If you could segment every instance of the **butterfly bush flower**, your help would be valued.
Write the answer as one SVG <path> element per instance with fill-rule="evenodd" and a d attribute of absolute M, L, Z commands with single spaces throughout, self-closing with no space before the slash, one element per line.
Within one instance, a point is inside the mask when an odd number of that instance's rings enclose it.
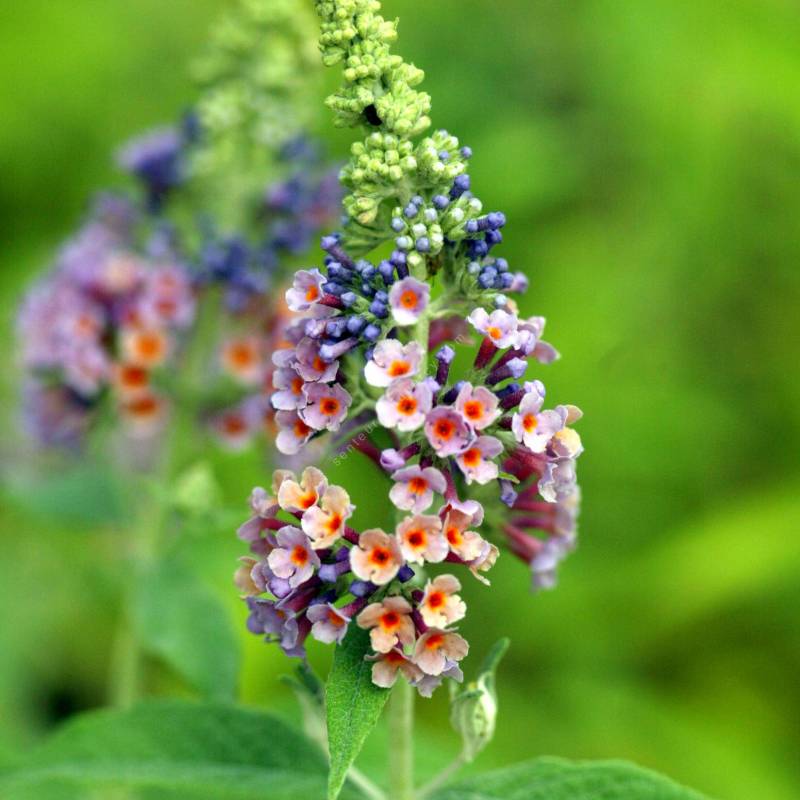
<path fill-rule="evenodd" d="M 370 631 L 373 682 L 388 687 L 402 676 L 428 697 L 444 679 L 461 680 L 460 662 L 468 655 L 468 642 L 452 625 L 470 623 L 456 570 L 488 585 L 488 575 L 503 549 L 524 560 L 535 589 L 551 587 L 559 561 L 574 547 L 579 495 L 574 467 L 583 445 L 571 426 L 581 417 L 578 408 L 564 404 L 546 410 L 540 367 L 555 361 L 559 353 L 543 339 L 544 317 L 521 317 L 514 296 L 527 290 L 528 279 L 497 254 L 507 219 L 501 211 L 486 210 L 474 192 L 468 169 L 473 152 L 445 130 L 430 131 L 430 97 L 417 89 L 423 74 L 390 52 L 396 25 L 380 16 L 378 0 L 316 3 L 322 24 L 321 49 L 325 64 L 344 63 L 344 84 L 328 101 L 338 124 L 366 130 L 340 175 L 346 193 L 341 229 L 321 237 L 322 261 L 299 270 L 286 299 L 297 315 L 285 331 L 286 346 L 274 352 L 273 363 L 281 371 L 272 399 L 279 427 L 278 446 L 283 453 L 298 453 L 310 441 L 328 441 L 336 459 L 358 450 L 386 474 L 389 499 L 399 513 L 393 530 L 355 530 L 342 521 L 334 539 L 324 539 L 325 522 L 338 514 L 320 501 L 291 513 L 312 541 L 321 562 L 315 575 L 297 588 L 267 579 L 264 599 L 292 612 L 297 627 L 296 650 L 313 625 L 331 623 L 320 604 L 332 605 L 340 619 Z M 268 552 L 282 521 L 272 519 L 256 544 Z M 484 504 L 491 527 L 483 532 Z M 332 639 L 332 627 L 320 634 Z"/>
<path fill-rule="evenodd" d="M 271 642 L 277 642 L 287 654 L 304 658 L 308 636 L 326 644 L 340 644 L 352 624 L 369 632 L 373 681 L 379 686 L 392 684 L 401 674 L 428 697 L 444 677 L 461 680 L 457 664 L 466 654 L 469 645 L 451 626 L 466 617 L 466 605 L 460 596 L 461 582 L 448 571 L 427 579 L 422 590 L 411 578 L 426 565 L 442 563 L 453 551 L 443 526 L 462 526 L 455 541 L 464 555 L 477 559 L 489 544 L 477 532 L 465 530 L 475 517 L 443 503 L 435 514 L 415 514 L 400 521 L 394 534 L 375 528 L 358 532 L 345 523 L 355 509 L 345 488 L 330 484 L 322 471 L 310 466 L 299 477 L 285 469 L 274 472 L 270 491 L 254 488 L 250 498 L 251 517 L 239 528 L 238 537 L 249 544 L 251 554 L 241 558 L 233 579 L 249 609 L 247 629 Z M 448 566 L 453 569 L 471 569 L 471 562 L 458 556 Z M 426 477 L 444 490 L 443 478 L 434 471 Z M 327 539 L 314 538 L 324 528 Z"/>

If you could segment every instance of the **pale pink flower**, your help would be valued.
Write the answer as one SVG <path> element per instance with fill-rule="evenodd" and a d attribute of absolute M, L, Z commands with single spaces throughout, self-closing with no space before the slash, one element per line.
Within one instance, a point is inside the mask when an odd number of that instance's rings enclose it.
<path fill-rule="evenodd" d="M 304 512 L 318 502 L 328 486 L 327 479 L 323 473 L 315 467 L 309 465 L 303 472 L 299 483 L 295 479 L 294 474 L 290 472 L 284 476 L 278 489 L 278 503 L 283 510 L 291 512 Z"/>
<path fill-rule="evenodd" d="M 421 348 L 417 342 L 410 342 L 404 346 L 398 339 L 385 339 L 378 342 L 374 349 L 372 357 L 367 363 L 364 369 L 365 378 L 370 385 L 378 387 L 387 387 L 395 380 L 412 376 L 418 371 L 421 360 Z"/>
<path fill-rule="evenodd" d="M 344 534 L 346 520 L 352 515 L 355 507 L 351 504 L 348 493 L 342 488 L 338 486 L 328 486 L 321 498 L 319 506 L 313 504 L 303 515 L 301 523 L 304 532 L 311 538 L 314 549 L 323 549 L 330 546 Z"/>
<path fill-rule="evenodd" d="M 439 470 L 433 467 L 421 468 L 418 464 L 398 470 L 391 475 L 395 483 L 390 491 L 389 496 L 392 502 L 397 508 L 414 512 L 419 514 L 429 508 L 434 498 L 434 492 L 441 494 L 446 490 L 446 480 Z"/>
<path fill-rule="evenodd" d="M 374 662 L 372 669 L 372 680 L 375 685 L 384 688 L 391 688 L 396 683 L 398 672 L 402 672 L 405 678 L 410 682 L 418 681 L 424 677 L 422 670 L 399 650 L 392 650 L 387 653 L 377 654 L 373 656 L 366 656 L 365 660 Z"/>
<path fill-rule="evenodd" d="M 146 368 L 152 368 L 164 364 L 170 352 L 170 341 L 168 336 L 163 330 L 154 328 L 147 329 L 135 328 L 126 328 L 121 335 L 121 350 L 126 360 L 130 363 Z"/>
<path fill-rule="evenodd" d="M 476 330 L 482 333 L 498 348 L 506 348 L 516 346 L 519 337 L 518 332 L 518 320 L 516 315 L 500 309 L 496 309 L 490 314 L 481 308 L 477 308 L 466 318 Z"/>
<path fill-rule="evenodd" d="M 484 550 L 485 540 L 476 532 L 469 530 L 469 527 L 472 523 L 472 516 L 457 509 L 451 508 L 444 519 L 443 528 L 445 538 L 451 551 L 466 562 L 470 562 L 478 558 Z"/>
<path fill-rule="evenodd" d="M 480 553 L 474 560 L 470 561 L 467 565 L 474 577 L 486 585 L 490 585 L 490 581 L 478 573 L 485 572 L 492 568 L 496 562 L 499 555 L 499 550 L 495 545 L 483 539 Z"/>
<path fill-rule="evenodd" d="M 428 441 L 439 456 L 443 457 L 462 452 L 469 447 L 474 437 L 473 433 L 462 415 L 449 406 L 436 406 L 427 416 L 425 422 L 425 433 Z"/>
<path fill-rule="evenodd" d="M 290 310 L 297 312 L 307 311 L 313 305 L 319 301 L 323 295 L 322 287 L 326 279 L 317 268 L 312 270 L 299 270 L 295 273 L 292 287 L 285 292 L 286 302 Z"/>
<path fill-rule="evenodd" d="M 274 417 L 279 430 L 276 439 L 276 447 L 282 453 L 288 455 L 294 455 L 302 448 L 314 432 L 313 428 L 306 424 L 300 417 L 296 411 L 278 411 Z"/>
<path fill-rule="evenodd" d="M 302 408 L 308 403 L 303 390 L 306 382 L 293 367 L 276 368 L 272 376 L 272 385 L 275 390 L 271 396 L 271 405 L 277 410 L 293 410 Z"/>
<path fill-rule="evenodd" d="M 320 356 L 320 342 L 309 337 L 305 337 L 300 340 L 293 352 L 296 360 L 290 363 L 305 381 L 329 383 L 334 380 L 338 371 L 338 361 L 327 362 Z M 286 366 L 283 362 L 275 366 Z"/>
<path fill-rule="evenodd" d="M 278 546 L 270 552 L 267 559 L 269 567 L 275 576 L 288 580 L 290 587 L 295 588 L 308 580 L 314 573 L 315 568 L 320 567 L 320 560 L 312 548 L 308 537 L 299 529 L 291 525 L 287 525 L 280 529 L 276 535 Z"/>
<path fill-rule="evenodd" d="M 561 410 L 541 410 L 544 399 L 544 390 L 540 382 L 526 382 L 524 386 L 526 393 L 520 403 L 518 411 L 512 416 L 512 431 L 517 441 L 521 442 L 530 450 L 535 453 L 541 453 L 545 451 L 548 441 L 559 431 L 564 427 L 567 414 L 566 409 L 562 405 Z"/>
<path fill-rule="evenodd" d="M 448 667 L 448 661 L 457 662 L 463 659 L 469 651 L 469 646 L 465 639 L 455 632 L 433 627 L 427 630 L 417 641 L 414 653 L 414 661 L 423 672 L 429 675 L 439 675 Z"/>
<path fill-rule="evenodd" d="M 425 383 L 415 383 L 411 378 L 402 378 L 391 383 L 384 394 L 376 403 L 376 411 L 379 422 L 386 428 L 396 428 L 401 431 L 410 431 L 418 429 L 424 422 L 426 414 L 430 411 L 432 404 L 432 393 L 430 387 Z"/>
<path fill-rule="evenodd" d="M 307 619 L 312 622 L 311 635 L 319 641 L 326 644 L 341 643 L 347 631 L 351 619 L 330 603 L 317 603 L 310 606 L 306 612 Z"/>
<path fill-rule="evenodd" d="M 517 346 L 527 355 L 531 355 L 542 364 L 548 364 L 559 358 L 559 353 L 552 345 L 541 340 L 545 325 L 545 317 L 535 316 L 519 323 L 519 341 Z"/>
<path fill-rule="evenodd" d="M 453 576 L 446 573 L 428 581 L 425 588 L 424 595 L 418 607 L 423 620 L 428 627 L 443 628 L 458 621 L 466 615 L 466 605 L 457 593 L 461 588 L 461 583 Z"/>
<path fill-rule="evenodd" d="M 503 452 L 503 446 L 499 439 L 492 436 L 479 436 L 466 450 L 456 456 L 456 462 L 465 476 L 467 484 L 474 482 L 483 485 L 488 483 L 497 478 L 499 473 L 498 465 L 492 460 Z"/>
<path fill-rule="evenodd" d="M 246 386 L 254 386 L 259 384 L 264 376 L 264 367 L 259 340 L 254 336 L 248 336 L 229 340 L 222 344 L 220 355 L 220 360 L 224 371 L 240 383 Z"/>
<path fill-rule="evenodd" d="M 557 458 L 568 458 L 575 459 L 584 451 L 580 436 L 573 428 L 566 426 L 577 421 L 582 417 L 582 411 L 574 405 L 556 406 L 556 411 L 565 416 L 565 427 L 556 432 L 548 444 L 548 450 L 553 452 Z"/>
<path fill-rule="evenodd" d="M 359 627 L 370 630 L 371 645 L 376 652 L 387 653 L 399 644 L 405 646 L 413 644 L 415 639 L 415 627 L 410 615 L 412 611 L 412 606 L 405 598 L 396 595 L 385 598 L 382 602 L 369 604 L 355 619 Z"/>
<path fill-rule="evenodd" d="M 408 561 L 421 564 L 425 561 L 435 563 L 443 561 L 448 552 L 448 545 L 442 533 L 442 524 L 439 516 L 419 514 L 406 518 L 399 523 L 396 530 L 402 554 Z"/>
<path fill-rule="evenodd" d="M 315 430 L 326 430 L 337 431 L 345 417 L 352 400 L 349 393 L 338 384 L 330 384 L 314 383 L 305 385 L 303 390 L 308 404 L 298 412 L 304 421 Z"/>
<path fill-rule="evenodd" d="M 352 570 L 356 577 L 362 580 L 370 581 L 378 585 L 384 585 L 390 582 L 397 574 L 404 561 L 399 545 L 396 538 L 379 529 L 369 529 L 360 534 L 358 545 L 350 549 L 350 562 Z"/>
<path fill-rule="evenodd" d="M 259 575 L 262 563 L 250 557 L 239 557 L 240 566 L 236 571 L 234 575 L 234 582 L 238 589 L 243 593 L 239 596 L 243 598 L 250 596 L 258 595 L 265 591 L 265 584 L 260 579 L 257 583 L 253 575 Z"/>
<path fill-rule="evenodd" d="M 460 390 L 455 401 L 454 406 L 474 429 L 480 431 L 494 423 L 501 413 L 497 396 L 484 386 L 474 387 L 469 383 L 465 383 Z"/>
<path fill-rule="evenodd" d="M 389 292 L 389 301 L 394 321 L 401 326 L 414 325 L 429 305 L 430 295 L 430 289 L 429 285 L 409 276 L 394 283 Z"/>

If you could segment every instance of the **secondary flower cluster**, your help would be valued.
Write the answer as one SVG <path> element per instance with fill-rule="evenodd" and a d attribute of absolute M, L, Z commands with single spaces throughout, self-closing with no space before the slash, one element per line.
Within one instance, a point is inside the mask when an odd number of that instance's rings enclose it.
<path fill-rule="evenodd" d="M 87 417 L 107 390 L 113 394 L 118 410 L 132 432 L 141 434 L 152 432 L 165 413 L 165 397 L 155 386 L 155 377 L 175 356 L 180 336 L 193 321 L 196 301 L 188 272 L 168 251 L 139 252 L 132 238 L 137 215 L 125 200 L 102 196 L 85 226 L 63 247 L 51 272 L 30 290 L 23 303 L 17 323 L 24 367 L 31 373 L 26 408 L 33 431 L 44 443 L 75 444 L 85 429 Z"/>
<path fill-rule="evenodd" d="M 452 626 L 466 616 L 466 605 L 458 594 L 462 586 L 454 574 L 427 575 L 428 565 L 445 563 L 467 567 L 475 576 L 493 566 L 499 551 L 472 529 L 483 521 L 483 510 L 477 502 L 461 503 L 453 495 L 432 515 L 413 510 L 389 533 L 377 528 L 357 532 L 347 524 L 355 508 L 344 488 L 329 484 L 321 470 L 306 467 L 299 481 L 293 473 L 282 469 L 274 472 L 271 495 L 261 488 L 254 489 L 250 499 L 253 516 L 239 529 L 238 536 L 249 543 L 253 556 L 243 557 L 235 578 L 249 607 L 248 629 L 278 643 L 288 656 L 305 657 L 305 642 L 308 636 L 325 643 L 341 643 L 352 624 L 370 632 L 373 683 L 390 688 L 401 674 L 424 696 L 430 696 L 445 677 L 463 680 L 458 663 L 469 652 L 466 640 Z M 432 496 L 422 509 L 431 506 Z"/>

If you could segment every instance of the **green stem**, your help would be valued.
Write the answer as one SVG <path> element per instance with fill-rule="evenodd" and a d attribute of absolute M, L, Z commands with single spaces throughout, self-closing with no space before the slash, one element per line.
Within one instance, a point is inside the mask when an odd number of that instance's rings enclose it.
<path fill-rule="evenodd" d="M 362 773 L 355 767 L 351 767 L 348 772 L 348 778 L 355 786 L 359 787 L 366 796 L 372 800 L 387 800 L 385 793 L 373 782 L 367 776 Z"/>
<path fill-rule="evenodd" d="M 436 790 L 446 783 L 466 762 L 462 752 L 449 764 L 429 782 L 420 788 L 417 793 L 417 800 L 424 800 L 428 797 Z"/>
<path fill-rule="evenodd" d="M 413 716 L 414 690 L 401 675 L 392 693 L 389 709 L 389 762 L 388 766 L 390 781 L 393 791 L 393 800 L 414 800 Z"/>

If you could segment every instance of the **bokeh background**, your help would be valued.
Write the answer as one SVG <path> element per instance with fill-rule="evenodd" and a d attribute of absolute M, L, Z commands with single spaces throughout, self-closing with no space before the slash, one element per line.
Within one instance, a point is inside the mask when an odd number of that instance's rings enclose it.
<path fill-rule="evenodd" d="M 502 254 L 532 278 L 525 311 L 547 315 L 549 336 L 565 357 L 542 372 L 552 397 L 583 406 L 581 477 L 584 494 L 580 549 L 564 567 L 557 592 L 530 597 L 524 568 L 508 556 L 494 569 L 492 590 L 469 586 L 470 615 L 463 627 L 477 655 L 506 632 L 514 643 L 500 674 L 501 719 L 497 739 L 478 764 L 481 768 L 545 753 L 578 758 L 625 757 L 727 800 L 795 800 L 800 794 L 800 456 L 800 48 L 800 8 L 790 0 L 502 0 L 385 1 L 386 13 L 401 16 L 401 52 L 426 70 L 436 123 L 473 146 L 472 183 L 489 208 L 503 209 L 510 218 Z M 111 636 L 120 612 L 118 551 L 130 508 L 99 467 L 72 460 L 37 478 L 19 433 L 13 318 L 21 293 L 80 219 L 88 196 L 97 188 L 121 183 L 109 156 L 117 144 L 142 128 L 173 119 L 194 97 L 186 69 L 224 3 L 219 0 L 28 0 L 4 6 L 0 18 L 0 300 L 2 342 L 0 446 L 4 487 L 0 497 L 0 762 L 72 713 L 104 704 Z M 240 631 L 245 616 L 229 580 L 239 547 L 230 528 L 188 532 L 187 557 L 230 608 L 231 619 Z M 292 713 L 293 701 L 277 677 L 287 668 L 278 652 L 242 635 L 242 699 Z M 241 505 L 251 486 L 268 478 L 260 455 L 236 457 L 208 450 L 227 507 Z M 421 708 L 420 770 L 456 751 L 443 693 Z M 355 455 L 335 475 L 355 487 L 370 487 Z M 155 692 L 187 693 L 178 680 L 154 666 L 151 678 Z M 335 156 L 345 155 L 349 134 L 331 133 L 323 110 L 318 123 Z M 380 735 L 369 745 L 364 761 L 379 757 Z M 364 497 L 360 514 L 381 513 L 378 505 Z"/>

